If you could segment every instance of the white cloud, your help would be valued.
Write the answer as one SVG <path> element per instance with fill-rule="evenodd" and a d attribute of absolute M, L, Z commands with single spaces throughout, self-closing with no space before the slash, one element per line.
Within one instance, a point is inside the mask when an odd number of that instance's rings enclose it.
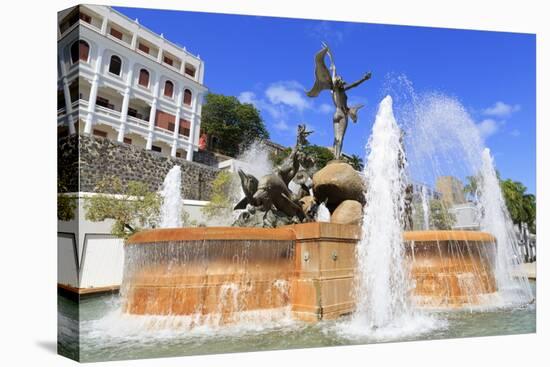
<path fill-rule="evenodd" d="M 254 105 L 258 109 L 262 112 L 266 112 L 274 119 L 280 119 L 283 113 L 280 108 L 277 107 L 262 99 L 257 98 L 256 93 L 249 91 L 244 91 L 239 94 L 238 99 L 241 103 L 249 103 Z"/>
<path fill-rule="evenodd" d="M 511 114 L 520 110 L 521 106 L 518 104 L 513 105 L 507 104 L 501 101 L 497 101 L 494 105 L 490 107 L 483 110 L 483 114 L 490 116 L 501 117 L 509 117 Z"/>
<path fill-rule="evenodd" d="M 516 137 L 520 136 L 520 131 L 517 129 L 515 129 L 511 131 L 510 134 L 511 136 Z"/>
<path fill-rule="evenodd" d="M 243 91 L 238 96 L 239 102 L 253 104 L 262 114 L 271 128 L 280 133 L 287 133 L 294 134 L 294 126 L 286 121 L 297 121 L 301 118 L 303 110 L 311 110 L 314 106 L 313 102 L 308 100 L 303 85 L 295 81 L 280 81 L 270 84 L 263 92 L 263 94 L 250 91 Z M 324 112 L 331 106 L 327 104 L 325 107 L 320 107 Z"/>
<path fill-rule="evenodd" d="M 324 103 L 319 106 L 319 112 L 326 114 L 331 113 L 334 109 L 334 107 L 329 104 L 325 103 Z"/>
<path fill-rule="evenodd" d="M 499 125 L 495 120 L 491 119 L 486 119 L 477 124 L 477 125 L 480 135 L 484 138 L 486 138 L 494 134 L 498 131 L 499 127 Z"/>
<path fill-rule="evenodd" d="M 315 24 L 306 28 L 306 34 L 315 39 L 322 41 L 326 41 L 333 45 L 340 44 L 344 39 L 344 33 L 334 27 L 332 22 L 326 21 L 321 21 L 319 22 L 315 22 Z"/>
<path fill-rule="evenodd" d="M 248 91 L 243 91 L 245 92 L 241 92 L 237 98 L 242 103 L 249 103 L 255 105 L 256 105 L 256 96 L 254 92 Z"/>
<path fill-rule="evenodd" d="M 282 131 L 286 131 L 290 129 L 290 127 L 284 120 L 280 120 L 280 121 L 274 124 L 273 127 L 277 130 Z"/>
<path fill-rule="evenodd" d="M 266 90 L 265 94 L 270 103 L 274 105 L 278 105 L 282 104 L 296 109 L 301 112 L 303 110 L 311 108 L 311 103 L 306 98 L 304 91 L 305 89 L 298 83 L 294 81 L 288 82 L 279 82 L 271 84 Z"/>

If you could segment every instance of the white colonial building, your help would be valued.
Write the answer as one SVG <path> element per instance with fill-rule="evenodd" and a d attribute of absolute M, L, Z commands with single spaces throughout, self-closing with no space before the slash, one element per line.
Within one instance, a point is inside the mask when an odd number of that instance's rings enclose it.
<path fill-rule="evenodd" d="M 58 127 L 60 134 L 81 133 L 105 137 L 123 143 L 135 145 L 167 155 L 193 160 L 193 152 L 197 151 L 200 132 L 201 101 L 207 89 L 204 85 L 204 61 L 175 44 L 158 35 L 113 9 L 105 6 L 81 5 L 59 13 L 58 32 Z"/>

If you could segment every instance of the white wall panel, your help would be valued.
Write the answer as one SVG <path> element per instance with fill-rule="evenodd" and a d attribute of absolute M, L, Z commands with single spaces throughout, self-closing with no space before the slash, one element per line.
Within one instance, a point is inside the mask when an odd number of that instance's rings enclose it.
<path fill-rule="evenodd" d="M 122 240 L 105 235 L 87 234 L 85 240 L 81 271 L 80 288 L 87 288 L 96 287 L 119 286 L 122 280 L 124 256 Z"/>
<path fill-rule="evenodd" d="M 68 285 L 74 287 L 78 287 L 78 269 L 76 247 L 74 235 L 68 234 L 58 233 L 57 259 L 58 265 L 57 267 L 58 271 L 57 279 L 59 284 Z"/>

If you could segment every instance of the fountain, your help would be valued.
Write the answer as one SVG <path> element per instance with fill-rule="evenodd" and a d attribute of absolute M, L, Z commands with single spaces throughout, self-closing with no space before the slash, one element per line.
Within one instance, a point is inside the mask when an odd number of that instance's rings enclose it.
<path fill-rule="evenodd" d="M 176 165 L 177 166 L 172 167 L 166 176 L 160 193 L 162 198 L 161 215 L 160 227 L 163 228 L 178 227 L 182 227 L 182 220 L 183 200 L 181 196 L 181 167 Z"/>
<path fill-rule="evenodd" d="M 342 160 L 336 159 L 310 176 L 307 170 L 313 166 L 302 150 L 310 133 L 300 124 L 295 146 L 287 160 L 270 172 L 252 173 L 239 170 L 244 196 L 234 209 L 243 210 L 232 227 L 179 228 L 178 222 L 169 221 L 177 216 L 179 167 L 174 167 L 165 179 L 162 228 L 143 231 L 130 237 L 125 246 L 125 263 L 122 296 L 124 313 L 131 315 L 183 316 L 191 318 L 191 326 L 237 323 L 250 312 L 271 318 L 274 314 L 285 314 L 302 321 L 320 321 L 352 314 L 350 326 L 371 330 L 395 327 L 394 320 L 412 320 L 420 309 L 470 309 L 494 304 L 495 295 L 510 285 L 510 257 L 514 255 L 506 227 L 506 218 L 501 196 L 488 194 L 499 190 L 494 181 L 494 169 L 484 153 L 484 190 L 481 196 L 485 211 L 483 231 L 411 230 L 410 186 L 407 177 L 408 161 L 405 153 L 402 128 L 398 126 L 393 111 L 392 98 L 388 96 L 381 101 L 368 146 L 368 159 L 363 176 Z M 333 56 L 325 44 L 316 57 L 316 85 L 307 95 L 314 97 L 324 89 L 331 90 L 340 124 L 347 123 L 348 115 L 356 122 L 359 106 L 348 108 L 345 83 L 336 73 L 332 62 L 332 76 L 324 64 L 325 55 Z M 428 123 L 449 112 L 449 108 L 430 109 L 429 105 L 424 107 L 415 139 L 427 139 Z M 338 159 L 346 127 L 339 126 L 334 148 Z M 433 154 L 434 145 L 423 145 L 412 151 L 415 158 L 421 153 Z M 469 162 L 479 162 L 482 156 L 469 149 L 465 159 Z M 481 140 L 462 136 L 457 142 L 470 146 Z M 429 225 L 427 198 L 424 197 L 424 224 Z M 347 89 L 371 78 L 368 74 Z"/>
<path fill-rule="evenodd" d="M 410 285 L 404 261 L 403 232 L 403 217 L 405 183 L 404 170 L 401 163 L 404 153 L 401 144 L 401 132 L 393 115 L 391 97 L 386 96 L 380 104 L 373 128 L 373 132 L 368 144 L 369 153 L 365 170 L 366 188 L 366 205 L 364 211 L 362 237 L 356 249 L 358 280 L 356 289 L 357 311 L 354 315 L 354 322 L 364 323 L 371 327 L 376 328 L 384 326 L 404 313 L 411 307 L 407 304 Z"/>
<path fill-rule="evenodd" d="M 480 204 L 482 211 L 481 225 L 484 230 L 495 234 L 496 240 L 499 245 L 496 252 L 496 262 L 495 266 L 496 280 L 504 303 L 519 304 L 524 304 L 531 301 L 533 297 L 526 275 L 518 272 L 522 261 L 518 249 L 517 238 L 500 188 L 492 157 L 488 148 L 485 148 L 482 154 L 481 185 L 478 195 L 480 196 Z"/>

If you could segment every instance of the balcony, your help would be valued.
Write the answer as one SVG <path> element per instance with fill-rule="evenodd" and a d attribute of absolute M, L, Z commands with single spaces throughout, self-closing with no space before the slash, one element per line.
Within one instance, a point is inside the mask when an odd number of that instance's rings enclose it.
<path fill-rule="evenodd" d="M 142 128 L 147 129 L 149 128 L 149 122 L 138 118 L 137 117 L 129 116 L 128 114 L 127 121 L 128 123 L 133 124 Z"/>
<path fill-rule="evenodd" d="M 102 106 L 96 104 L 96 106 L 95 108 L 97 113 L 101 114 L 105 116 L 120 120 L 121 114 L 120 112 L 110 108 Z"/>
<path fill-rule="evenodd" d="M 121 112 L 116 110 L 114 105 L 109 105 L 109 107 L 103 106 L 96 103 L 95 110 L 95 123 L 109 126 L 116 130 L 120 130 L 121 120 Z M 134 116 L 127 115 L 128 132 L 135 133 L 145 138 L 149 135 L 150 122 Z M 76 119 L 86 120 L 88 113 L 89 104 L 87 100 L 80 99 L 72 103 L 73 110 L 73 114 Z M 157 126 L 154 126 L 155 139 L 162 141 L 169 145 L 173 143 L 174 137 L 174 131 Z M 180 143 L 190 144 L 191 141 L 189 137 L 179 133 L 177 138 Z M 58 126 L 63 125 L 67 119 L 65 113 L 58 115 Z M 63 108 L 58 110 L 58 114 L 66 110 Z"/>

